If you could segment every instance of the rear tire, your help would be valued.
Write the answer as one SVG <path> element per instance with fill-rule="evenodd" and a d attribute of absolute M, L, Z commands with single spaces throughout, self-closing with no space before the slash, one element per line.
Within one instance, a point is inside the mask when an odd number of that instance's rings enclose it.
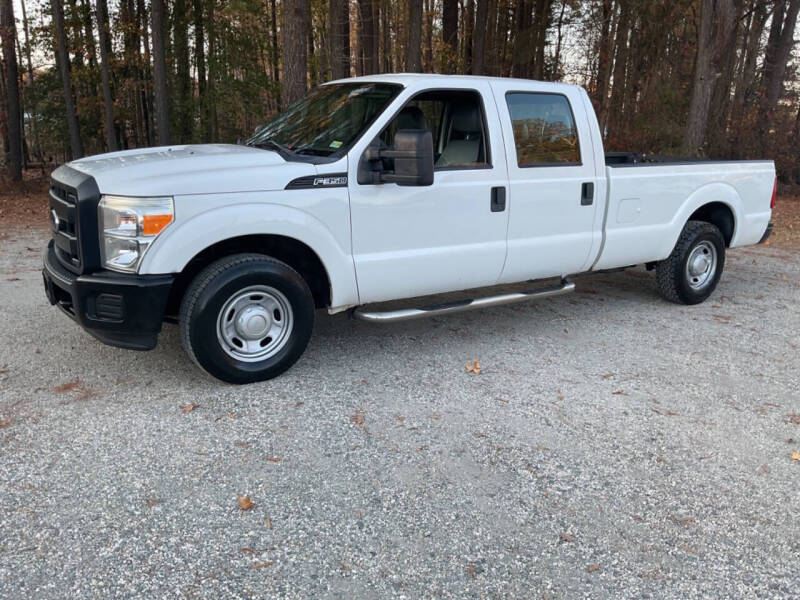
<path fill-rule="evenodd" d="M 182 300 L 179 319 L 183 346 L 195 363 L 214 377 L 230 383 L 241 384 L 271 379 L 286 371 L 300 358 L 310 340 L 314 318 L 314 300 L 306 282 L 296 271 L 281 261 L 259 254 L 237 254 L 217 260 L 199 273 L 190 285 Z"/>
<path fill-rule="evenodd" d="M 719 229 L 713 224 L 700 221 L 689 221 L 685 226 L 670 256 L 656 264 L 656 279 L 659 292 L 668 301 L 689 305 L 701 303 L 709 297 L 716 287 L 723 271 L 725 259 L 725 242 Z"/>

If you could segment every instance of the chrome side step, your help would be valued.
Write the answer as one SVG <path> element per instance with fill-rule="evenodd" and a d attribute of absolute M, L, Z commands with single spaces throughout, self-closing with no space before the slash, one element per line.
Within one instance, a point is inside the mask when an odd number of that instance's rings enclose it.
<path fill-rule="evenodd" d="M 529 300 L 561 295 L 575 291 L 575 284 L 564 279 L 561 284 L 524 292 L 519 292 L 466 300 L 418 308 L 414 308 L 386 311 L 367 311 L 364 306 L 355 308 L 352 312 L 353 318 L 365 321 L 384 323 L 409 320 L 427 317 L 443 315 L 476 309 L 505 305 Z"/>

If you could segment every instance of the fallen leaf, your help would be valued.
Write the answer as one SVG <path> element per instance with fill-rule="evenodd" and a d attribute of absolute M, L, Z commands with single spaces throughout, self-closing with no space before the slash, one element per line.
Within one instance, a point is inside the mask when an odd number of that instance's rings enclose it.
<path fill-rule="evenodd" d="M 11 282 L 20 281 L 20 278 L 14 277 L 10 278 L 7 278 L 6 281 Z"/>
<path fill-rule="evenodd" d="M 266 519 L 265 522 L 265 526 L 269 529 L 273 528 L 272 527 L 272 524 L 270 519 Z"/>
<path fill-rule="evenodd" d="M 567 543 L 575 541 L 575 536 L 568 533 L 561 533 L 560 536 L 560 541 L 563 542 Z"/>
<path fill-rule="evenodd" d="M 472 564 L 468 564 L 468 571 L 472 579 L 474 580 L 476 579 L 476 575 L 474 567 Z"/>
<path fill-rule="evenodd" d="M 788 417 L 790 423 L 800 425 L 800 414 L 789 414 Z"/>
<path fill-rule="evenodd" d="M 275 561 L 267 561 L 263 562 L 254 563 L 251 568 L 258 569 L 268 567 L 273 565 Z"/>
<path fill-rule="evenodd" d="M 3 429 L 11 426 L 13 422 L 9 419 L 0 419 L 0 429 Z"/>
<path fill-rule="evenodd" d="M 342 569 L 346 575 L 350 574 L 351 570 L 349 566 L 346 564 L 342 562 L 341 565 Z"/>
<path fill-rule="evenodd" d="M 769 471 L 769 467 L 767 466 L 768 465 L 762 464 L 760 468 L 760 470 L 764 473 L 768 473 Z"/>
<path fill-rule="evenodd" d="M 364 415 L 362 411 L 357 411 L 357 412 L 352 415 L 351 414 L 350 420 L 355 424 L 358 426 L 362 426 L 364 423 Z"/>
<path fill-rule="evenodd" d="M 237 496 L 237 501 L 240 508 L 243 511 L 249 510 L 255 507 L 255 504 L 248 495 L 244 496 Z"/>
<path fill-rule="evenodd" d="M 791 459 L 795 461 L 800 461 L 800 451 L 793 451 L 791 454 Z"/>
<path fill-rule="evenodd" d="M 600 565 L 598 564 L 593 564 L 589 566 L 587 570 L 588 572 L 592 572 L 596 571 L 600 569 Z"/>
<path fill-rule="evenodd" d="M 53 388 L 53 392 L 61 394 L 62 393 L 66 393 L 80 390 L 83 384 L 79 378 L 75 378 L 74 380 L 61 384 Z"/>
<path fill-rule="evenodd" d="M 470 372 L 479 375 L 481 372 L 481 367 L 477 359 L 474 359 L 472 363 L 466 363 L 466 372 Z"/>
<path fill-rule="evenodd" d="M 270 462 L 277 463 L 278 463 L 282 460 L 280 458 L 276 457 L 268 457 L 266 460 Z"/>
<path fill-rule="evenodd" d="M 601 377 L 605 380 L 610 379 L 612 376 L 613 378 L 613 373 L 608 373 L 604 375 Z"/>
<path fill-rule="evenodd" d="M 617 390 L 612 392 L 612 395 L 626 395 L 624 391 L 622 390 Z"/>
<path fill-rule="evenodd" d="M 186 404 L 181 406 L 181 411 L 185 414 L 190 412 L 197 408 L 201 408 L 199 404 L 189 403 L 191 404 Z"/>
<path fill-rule="evenodd" d="M 256 554 L 256 552 L 253 548 L 249 547 L 244 547 L 240 549 L 240 552 L 244 553 L 248 553 L 254 555 Z"/>

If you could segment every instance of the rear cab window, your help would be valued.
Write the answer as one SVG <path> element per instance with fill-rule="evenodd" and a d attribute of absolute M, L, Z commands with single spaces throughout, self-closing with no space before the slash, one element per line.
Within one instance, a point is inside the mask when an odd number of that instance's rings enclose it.
<path fill-rule="evenodd" d="M 522 168 L 528 167 L 561 166 L 582 166 L 578 132 L 573 113 L 567 97 L 561 94 L 534 92 L 507 92 L 506 98 L 511 120 L 518 166 Z"/>

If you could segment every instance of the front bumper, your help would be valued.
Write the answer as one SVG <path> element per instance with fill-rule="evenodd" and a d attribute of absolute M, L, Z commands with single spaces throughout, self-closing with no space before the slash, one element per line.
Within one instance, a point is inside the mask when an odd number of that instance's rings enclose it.
<path fill-rule="evenodd" d="M 78 323 L 89 333 L 104 343 L 122 348 L 138 350 L 149 350 L 155 347 L 162 324 L 168 297 L 174 279 L 173 275 L 154 275 L 146 276 L 121 274 L 108 271 L 99 271 L 92 274 L 77 275 L 69 271 L 60 264 L 55 253 L 52 239 L 45 250 L 43 261 L 43 275 L 45 290 L 49 301 Z"/>

